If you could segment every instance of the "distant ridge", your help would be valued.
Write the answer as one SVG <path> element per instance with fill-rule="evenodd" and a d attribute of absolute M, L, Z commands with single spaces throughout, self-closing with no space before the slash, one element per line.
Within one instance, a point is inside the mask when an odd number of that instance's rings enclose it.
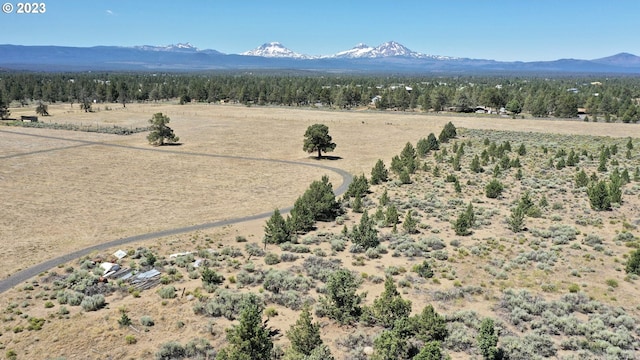
<path fill-rule="evenodd" d="M 424 54 L 414 51 L 395 41 L 389 41 L 373 47 L 360 43 L 353 48 L 330 55 L 312 56 L 298 53 L 287 48 L 279 42 L 270 42 L 241 54 L 227 54 L 211 49 L 201 50 L 187 42 L 162 46 L 145 45 L 129 47 L 110 46 L 81 47 L 0 45 L 0 69 L 7 71 L 15 70 L 60 72 L 65 71 L 192 71 L 215 70 L 286 70 L 325 71 L 351 73 L 381 72 L 388 73 L 424 73 L 487 74 L 513 73 L 546 74 L 550 73 L 613 74 L 640 74 L 640 57 L 626 52 L 593 60 L 563 59 L 552 61 L 524 62 L 502 62 L 493 60 L 462 58 Z"/>
<path fill-rule="evenodd" d="M 622 52 L 624 53 L 619 53 L 615 55 L 598 59 L 592 60 L 597 63 L 627 67 L 632 66 L 640 66 L 640 57 L 632 54 Z"/>

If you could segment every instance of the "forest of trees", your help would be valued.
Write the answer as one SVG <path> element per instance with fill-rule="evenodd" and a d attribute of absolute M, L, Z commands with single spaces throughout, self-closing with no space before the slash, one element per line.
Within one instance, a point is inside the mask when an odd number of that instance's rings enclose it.
<path fill-rule="evenodd" d="M 610 121 L 637 122 L 640 117 L 640 79 L 629 77 L 600 78 L 590 77 L 545 78 L 539 77 L 431 77 L 331 75 L 317 73 L 293 74 L 212 73 L 208 74 L 144 73 L 132 74 L 102 73 L 3 73 L 0 79 L 0 106 L 22 104 L 41 101 L 45 103 L 69 102 L 82 104 L 101 103 L 118 103 L 124 106 L 130 102 L 177 100 L 181 103 L 198 102 L 212 103 L 220 101 L 250 105 L 319 106 L 341 109 L 373 105 L 380 110 L 391 109 L 401 111 L 444 111 L 473 112 L 478 105 L 498 109 L 503 107 L 512 114 L 527 113 L 535 117 L 553 117 L 572 118 L 577 116 L 579 107 L 585 109 L 590 121 Z"/>

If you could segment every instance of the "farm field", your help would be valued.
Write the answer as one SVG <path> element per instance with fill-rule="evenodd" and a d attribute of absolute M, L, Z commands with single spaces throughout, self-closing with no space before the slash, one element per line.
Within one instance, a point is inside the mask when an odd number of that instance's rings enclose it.
<path fill-rule="evenodd" d="M 353 211 L 353 199 L 341 199 L 344 213 L 334 221 L 317 223 L 317 229 L 299 237 L 298 244 L 270 245 L 262 252 L 265 219 L 126 245 L 122 249 L 130 253 L 121 265 L 142 267 L 149 250 L 154 253 L 163 276 L 163 285 L 136 293 L 122 286 L 106 297 L 107 307 L 94 312 L 61 303 L 55 283 L 76 271 L 91 270 L 90 259 L 107 258 L 118 248 L 95 254 L 50 271 L 1 295 L 0 347 L 26 359 L 46 352 L 51 359 L 157 358 L 157 352 L 171 340 L 185 344 L 195 338 L 205 339 L 215 351 L 225 345 L 225 329 L 234 323 L 215 300 L 250 291 L 265 297 L 270 313 L 269 325 L 283 333 L 295 322 L 305 299 L 317 305 L 327 278 L 314 272 L 315 268 L 331 269 L 332 260 L 357 273 L 368 305 L 382 292 L 385 275 L 392 276 L 403 298 L 411 300 L 414 315 L 430 304 L 447 319 L 449 334 L 442 349 L 454 359 L 481 358 L 475 339 L 481 318 L 494 317 L 500 334 L 500 346 L 514 358 L 527 358 L 541 347 L 554 349 L 544 356 L 563 358 L 626 358 L 640 349 L 637 277 L 624 273 L 625 256 L 636 246 L 640 219 L 640 182 L 633 176 L 640 163 L 640 140 L 633 138 L 627 157 L 628 136 L 638 134 L 637 125 L 488 117 L 406 114 L 391 112 L 351 111 L 162 103 L 95 108 L 94 114 L 66 105 L 51 105 L 45 122 L 143 127 L 156 111 L 171 117 L 170 125 L 180 138 L 181 146 L 150 147 L 143 132 L 129 136 L 0 126 L 0 182 L 3 187 L 5 216 L 0 219 L 1 278 L 51 258 L 103 242 L 136 235 L 267 212 L 292 205 L 311 183 L 326 174 L 335 189 L 343 179 L 333 171 L 295 164 L 263 161 L 273 159 L 333 167 L 369 177 L 376 161 L 381 158 L 387 167 L 406 145 L 440 132 L 449 121 L 456 126 L 458 136 L 423 158 L 409 185 L 401 183 L 395 173 L 388 182 L 373 186 L 362 202 L 367 214 L 375 219 L 382 247 L 365 252 L 354 249 L 344 232 L 360 222 L 362 213 Z M 322 324 L 321 335 L 336 359 L 363 358 L 364 347 L 374 347 L 374 337 L 384 330 L 378 325 L 339 326 L 327 317 L 313 317 Z M 578 168 L 607 180 L 616 167 L 629 172 L 631 180 L 622 187 L 623 201 L 610 211 L 591 210 L 586 188 L 574 185 Z M 301 150 L 305 128 L 316 123 L 326 124 L 337 146 L 330 159 L 317 160 Z M 526 216 L 523 231 L 514 233 L 505 220 L 526 192 L 538 209 L 536 216 Z M 519 158 L 520 166 L 503 166 L 499 155 L 489 155 L 481 173 L 469 170 L 473 157 L 508 142 L 511 149 L 504 151 L 511 161 Z M 204 289 L 193 261 L 203 258 L 225 279 L 217 289 Z M 456 235 L 452 225 L 471 203 L 476 217 L 469 236 Z M 377 214 L 386 211 L 392 203 L 401 216 L 395 233 Z M 505 186 L 501 195 L 494 199 L 485 196 L 485 186 L 494 176 Z M 600 152 L 605 148 L 610 152 L 606 171 L 597 171 Z M 426 260 L 434 276 L 425 278 L 412 271 Z M 276 291 L 264 282 L 269 276 L 293 287 Z M 155 290 L 174 285 L 178 297 L 163 299 Z M 580 159 L 574 166 L 558 166 L 572 149 Z M 409 212 L 418 220 L 414 231 L 402 227 Z M 46 319 L 41 330 L 28 330 L 30 318 Z M 133 319 L 133 327 L 118 326 L 123 312 Z M 12 116 L 31 115 L 32 110 L 11 108 Z M 455 170 L 452 161 L 461 145 L 460 169 Z M 266 264 L 267 253 L 278 255 L 278 263 Z M 455 190 L 448 174 L 460 180 L 460 193 Z M 153 318 L 154 326 L 139 324 L 142 316 Z M 286 336 L 275 339 L 278 346 L 287 347 Z M 390 203 L 379 205 L 385 190 Z M 172 259 L 168 255 L 183 252 L 192 253 Z M 520 145 L 527 149 L 519 156 Z"/>

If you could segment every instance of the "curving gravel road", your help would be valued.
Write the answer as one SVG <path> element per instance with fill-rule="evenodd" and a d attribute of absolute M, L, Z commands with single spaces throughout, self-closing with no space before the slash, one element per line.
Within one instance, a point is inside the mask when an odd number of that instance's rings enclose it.
<path fill-rule="evenodd" d="M 69 253 L 46 261 L 15 273 L 0 281 L 0 294 L 23 282 L 55 267 L 88 254 L 94 251 L 102 251 L 112 247 L 116 247 L 135 242 L 142 241 L 184 233 L 240 223 L 269 217 L 274 212 L 270 211 L 262 213 L 235 218 L 211 222 L 132 236 L 109 241 Z M 61 140 L 80 143 L 78 146 L 92 145 L 122 148 L 141 151 L 149 151 L 192 156 L 199 156 L 240 160 L 269 162 L 311 167 L 324 169 L 339 174 L 342 178 L 342 184 L 333 191 L 337 196 L 343 194 L 347 189 L 352 180 L 352 175 L 344 170 L 324 165 L 287 160 L 247 157 L 241 156 L 209 154 L 205 153 L 187 152 L 156 148 L 147 148 L 83 140 L 71 139 L 60 137 L 30 134 L 0 130 L 0 133 L 9 133 L 15 135 Z M 2 158 L 10 158 L 30 155 L 41 152 L 64 150 L 72 147 L 64 147 L 34 152 L 10 155 Z M 279 210 L 284 214 L 291 210 L 292 206 Z"/>

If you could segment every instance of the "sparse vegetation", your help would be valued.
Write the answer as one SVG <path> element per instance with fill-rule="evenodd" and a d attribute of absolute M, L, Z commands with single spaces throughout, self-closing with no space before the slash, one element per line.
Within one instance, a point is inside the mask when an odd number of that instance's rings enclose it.
<path fill-rule="evenodd" d="M 118 261 L 108 252 L 97 252 L 19 285 L 2 308 L 2 338 L 7 347 L 23 349 L 25 342 L 13 341 L 40 329 L 47 331 L 62 322 L 77 322 L 91 331 L 90 319 L 110 324 L 104 339 L 115 338 L 128 357 L 143 357 L 139 348 L 145 334 L 126 335 L 138 329 L 158 337 L 158 358 L 226 358 L 241 357 L 242 336 L 224 341 L 225 317 L 240 328 L 245 299 L 253 293 L 265 314 L 251 316 L 273 340 L 269 357 L 291 359 L 343 358 L 389 358 L 440 359 L 448 356 L 476 358 L 536 358 L 540 357 L 585 358 L 632 358 L 640 340 L 634 325 L 639 311 L 632 305 L 639 271 L 636 207 L 640 190 L 632 175 L 638 170 L 637 152 L 615 151 L 625 145 L 627 138 L 588 137 L 457 128 L 455 139 L 434 146 L 423 137 L 415 147 L 409 143 L 395 161 L 401 172 L 387 173 L 383 162 L 391 160 L 391 152 L 368 153 L 370 160 L 380 158 L 369 181 L 361 174 L 355 177 L 346 197 L 336 199 L 327 177 L 308 188 L 287 218 L 280 216 L 278 227 L 286 236 L 263 249 L 264 234 L 250 232 L 238 225 L 174 236 L 149 243 L 149 248 L 124 248 L 128 256 Z M 127 281 L 111 278 L 104 284 L 101 261 L 116 262 L 135 276 L 153 267 L 162 273 L 156 289 L 137 288 Z M 215 350 L 208 342 L 166 343 L 170 336 L 157 334 L 165 325 L 176 331 L 201 331 L 218 344 Z M 590 191 L 603 181 L 610 204 L 608 212 L 593 210 Z M 339 341 L 318 342 L 319 334 L 330 334 L 340 324 L 351 324 L 353 331 Z M 330 165 L 362 171 L 372 165 L 359 163 L 346 152 Z M 300 339 L 299 348 L 289 348 L 273 333 L 288 329 Z M 486 187 L 495 179 L 503 190 L 494 198 L 489 198 Z M 485 321 L 472 311 L 456 311 L 471 304 L 481 304 Z M 171 317 L 174 307 L 193 306 L 177 320 Z M 430 303 L 427 307 L 411 316 L 411 303 Z M 428 132 L 430 124 L 406 124 L 406 128 Z M 598 172 L 599 154 L 604 154 L 606 171 Z M 139 311 L 139 302 L 150 299 L 149 311 Z M 115 312 L 123 303 L 134 312 Z M 97 295 L 103 295 L 103 306 L 94 306 Z M 272 210 L 276 202 L 254 206 Z M 377 295 L 371 302 L 364 302 L 365 293 Z M 409 176 L 410 184 L 401 184 L 403 173 Z M 185 251 L 191 254 L 175 257 L 168 254 Z M 300 184 L 288 178 L 292 191 Z M 311 307 L 319 319 L 311 321 Z M 256 199 L 265 189 L 256 187 Z"/>

